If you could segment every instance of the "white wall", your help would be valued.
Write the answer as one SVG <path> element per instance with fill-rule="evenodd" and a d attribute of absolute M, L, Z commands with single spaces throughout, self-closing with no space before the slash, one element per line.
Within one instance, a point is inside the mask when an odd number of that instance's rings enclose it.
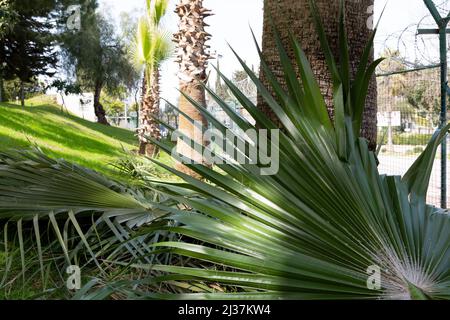
<path fill-rule="evenodd" d="M 93 103 L 93 93 L 83 93 L 85 94 L 77 95 L 71 94 L 67 95 L 63 94 L 57 94 L 57 103 L 63 106 L 71 113 L 81 118 L 85 119 L 89 121 L 96 122 L 97 118 L 95 114 Z"/>

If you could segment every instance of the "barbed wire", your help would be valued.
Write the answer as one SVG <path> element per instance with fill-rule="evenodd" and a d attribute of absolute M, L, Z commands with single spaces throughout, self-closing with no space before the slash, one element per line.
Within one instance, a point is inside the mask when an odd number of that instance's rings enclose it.
<path fill-rule="evenodd" d="M 379 49 L 379 55 L 382 56 L 387 53 L 397 51 L 401 56 L 386 57 L 394 61 L 400 62 L 406 67 L 412 69 L 439 64 L 439 43 L 438 38 L 434 35 L 422 35 L 418 34 L 418 29 L 437 29 L 436 24 L 430 13 L 427 13 L 415 23 L 410 24 L 400 30 L 395 31 L 387 35 L 379 35 L 376 39 L 376 43 Z M 445 0 L 436 4 L 436 7 L 442 16 L 447 16 L 450 11 L 450 0 Z M 391 71 L 393 70 L 383 70 L 381 67 L 377 72 L 382 73 Z"/>

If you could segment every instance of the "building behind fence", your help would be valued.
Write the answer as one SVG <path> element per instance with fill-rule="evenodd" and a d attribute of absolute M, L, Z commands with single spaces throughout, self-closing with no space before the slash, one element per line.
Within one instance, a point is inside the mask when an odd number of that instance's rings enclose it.
<path fill-rule="evenodd" d="M 111 125 L 125 129 L 131 130 L 133 131 L 137 129 L 138 125 L 138 116 L 137 112 L 128 112 L 124 114 L 111 115 L 107 116 L 107 120 Z"/>

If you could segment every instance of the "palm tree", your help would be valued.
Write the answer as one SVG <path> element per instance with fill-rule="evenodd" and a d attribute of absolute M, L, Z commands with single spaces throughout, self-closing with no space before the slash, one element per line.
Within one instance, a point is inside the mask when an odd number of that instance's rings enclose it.
<path fill-rule="evenodd" d="M 359 138 L 366 95 L 371 77 L 381 59 L 369 64 L 369 55 L 373 42 L 373 35 L 364 51 L 355 78 L 350 80 L 349 57 L 341 56 L 339 68 L 329 46 L 317 10 L 313 5 L 313 18 L 333 81 L 335 110 L 334 124 L 329 118 L 325 101 L 311 67 L 297 40 L 291 39 L 291 50 L 295 52 L 297 68 L 292 65 L 283 45 L 277 49 L 283 65 L 282 72 L 289 81 L 288 91 L 284 90 L 264 61 L 261 66 L 278 101 L 238 55 L 239 61 L 285 129 L 279 132 L 280 141 L 270 141 L 272 152 L 279 153 L 279 170 L 272 175 L 260 175 L 264 166 L 237 163 L 220 165 L 220 172 L 204 165 L 186 165 L 206 179 L 198 180 L 161 162 L 162 167 L 183 179 L 183 183 L 154 179 L 139 166 L 130 169 L 135 180 L 131 185 L 115 182 L 96 173 L 60 160 L 54 160 L 35 152 L 0 152 L 0 218 L 10 220 L 0 229 L 7 240 L 7 231 L 14 227 L 21 253 L 27 248 L 27 255 L 21 254 L 22 262 L 36 251 L 43 271 L 43 250 L 46 254 L 54 245 L 40 242 L 40 235 L 47 224 L 63 250 L 57 258 L 65 258 L 67 264 L 91 256 L 90 262 L 111 270 L 123 266 L 152 273 L 137 279 L 126 275 L 114 282 L 91 281 L 79 293 L 80 298 L 103 299 L 116 292 L 132 298 L 323 299 L 450 299 L 450 217 L 446 211 L 426 204 L 426 195 L 437 150 L 450 128 L 450 124 L 435 133 L 424 151 L 403 177 L 379 175 L 375 156 L 365 139 Z M 227 78 L 219 74 L 235 97 L 256 121 L 255 125 L 240 116 L 236 110 L 207 88 L 208 92 L 241 129 L 274 129 L 276 125 Z M 227 129 L 197 102 L 192 105 L 222 132 Z M 91 228 L 81 228 L 77 220 L 89 213 L 96 219 Z M 267 143 L 248 137 L 239 136 L 261 149 L 267 149 Z M 166 152 L 171 153 L 175 143 L 154 140 Z M 164 253 L 177 260 L 148 261 L 153 257 Z M 35 234 L 36 243 L 24 243 L 24 235 Z M 341 8 L 339 28 L 344 35 L 344 12 Z M 247 144 L 236 144 L 237 152 L 246 152 Z M 340 41 L 341 53 L 349 50 L 346 41 Z M 370 282 L 378 271 L 379 281 Z M 105 223 L 110 232 L 102 233 Z M 125 248 L 127 255 L 117 255 Z M 282 41 L 276 34 L 276 42 Z"/>
<path fill-rule="evenodd" d="M 293 34 L 300 43 L 311 63 L 314 74 L 317 78 L 331 118 L 334 116 L 332 80 L 318 39 L 318 35 L 314 28 L 309 4 L 310 0 L 264 0 L 264 19 L 262 49 L 266 62 L 286 90 L 286 81 L 280 71 L 282 68 L 278 54 L 277 45 L 273 36 L 273 28 L 275 27 L 279 30 L 283 45 L 289 44 L 289 33 Z M 347 1 L 345 10 L 346 14 L 345 24 L 348 34 L 350 69 L 353 76 L 356 71 L 358 63 L 371 32 L 371 22 L 373 11 L 374 0 L 362 0 L 358 1 Z M 330 42 L 331 50 L 335 56 L 339 56 L 339 33 L 338 29 L 339 9 L 339 0 L 316 0 L 315 2 L 321 13 L 326 33 Z M 370 89 L 366 101 L 362 134 L 368 139 L 371 150 L 375 150 L 377 133 L 376 121 L 377 103 L 376 81 L 374 76 L 370 84 Z M 258 106 L 272 118 L 276 118 L 263 99 L 259 97 Z M 287 54 L 291 61 L 295 64 L 294 50 L 288 50 Z M 262 72 L 261 79 L 268 86 L 268 81 Z"/>
<path fill-rule="evenodd" d="M 157 146 L 149 141 L 148 136 L 159 141 L 160 135 L 159 123 L 155 120 L 159 115 L 160 93 L 159 80 L 160 82 L 160 66 L 169 56 L 171 52 L 170 42 L 166 34 L 161 30 L 160 25 L 161 21 L 167 10 L 169 0 L 147 0 L 147 14 L 139 20 L 135 48 L 135 57 L 139 66 L 144 68 L 144 75 L 142 87 L 142 103 L 140 113 L 140 120 L 141 124 L 138 130 L 140 144 L 139 149 L 139 153 L 153 158 L 158 152 Z"/>
<path fill-rule="evenodd" d="M 177 61 L 180 67 L 179 74 L 181 95 L 179 102 L 179 108 L 181 112 L 189 116 L 190 119 L 180 115 L 179 124 L 179 130 L 189 138 L 202 145 L 206 143 L 200 139 L 196 138 L 195 127 L 191 119 L 206 128 L 207 125 L 205 117 L 193 106 L 188 97 L 192 99 L 203 106 L 206 106 L 206 102 L 205 91 L 202 85 L 207 81 L 206 69 L 210 55 L 207 51 L 207 47 L 206 43 L 210 36 L 205 30 L 206 23 L 204 21 L 205 18 L 211 15 L 210 11 L 203 7 L 203 0 L 180 0 L 175 11 L 180 18 L 179 26 L 179 30 L 174 36 L 174 40 L 177 44 Z M 193 149 L 185 142 L 179 138 L 177 146 L 177 152 L 191 159 L 202 162 L 201 156 L 195 153 Z M 176 167 L 185 172 L 193 173 L 179 162 Z"/>

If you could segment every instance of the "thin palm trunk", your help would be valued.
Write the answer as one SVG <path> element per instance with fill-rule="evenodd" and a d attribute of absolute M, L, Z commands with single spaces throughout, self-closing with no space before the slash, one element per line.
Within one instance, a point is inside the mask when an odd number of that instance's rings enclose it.
<path fill-rule="evenodd" d="M 208 60 L 210 56 L 208 52 L 206 43 L 210 36 L 205 30 L 206 23 L 204 21 L 205 18 L 211 15 L 210 11 L 203 7 L 203 0 L 181 0 L 176 8 L 176 12 L 180 18 L 179 31 L 174 36 L 174 40 L 177 44 L 178 48 L 178 61 L 180 68 L 179 74 L 180 82 L 180 91 L 193 99 L 202 106 L 206 106 L 205 92 L 199 82 L 205 83 L 207 78 L 206 71 Z M 179 116 L 179 131 L 197 143 L 202 145 L 206 144 L 201 134 L 190 121 L 182 116 Z M 205 117 L 184 97 L 181 95 L 179 103 L 180 110 L 185 113 L 194 121 L 206 128 L 207 124 Z M 197 152 L 181 139 L 179 139 L 177 145 L 177 152 L 185 157 L 201 163 L 203 162 L 202 155 Z M 196 177 L 196 174 L 181 163 L 177 163 L 177 169 Z"/>
<path fill-rule="evenodd" d="M 141 126 L 139 131 L 140 145 L 139 150 L 140 154 L 150 157 L 155 157 L 158 153 L 158 146 L 148 141 L 146 137 L 152 137 L 153 139 L 160 140 L 161 136 L 159 125 L 155 118 L 159 117 L 160 88 L 159 84 L 160 74 L 158 67 L 151 73 L 151 85 L 147 86 L 147 76 L 144 76 L 143 85 L 143 95 L 142 104 L 140 112 L 140 116 Z"/>
<path fill-rule="evenodd" d="M 273 32 L 273 25 L 279 30 L 283 43 L 287 48 L 289 32 L 297 38 L 308 58 L 326 101 L 330 117 L 334 116 L 332 81 L 318 38 L 310 11 L 309 0 L 264 0 L 264 20 L 262 48 L 267 64 L 273 71 L 278 80 L 286 87 L 286 82 L 283 77 L 282 68 Z M 346 1 L 346 19 L 345 23 L 348 35 L 349 51 L 352 73 L 354 74 L 368 39 L 372 31 L 370 27 L 370 21 L 373 10 L 374 0 L 362 0 L 358 1 Z M 332 51 L 335 56 L 339 58 L 339 38 L 338 34 L 339 6 L 339 0 L 315 0 L 319 8 Z M 376 81 L 373 77 L 367 98 L 362 129 L 362 135 L 368 139 L 372 150 L 376 148 L 377 129 L 376 124 L 377 100 Z M 258 106 L 272 119 L 277 122 L 275 117 L 261 97 L 258 97 Z M 291 60 L 295 64 L 294 54 L 292 50 L 287 52 Z M 263 82 L 268 85 L 268 81 L 262 71 L 261 78 Z"/>

